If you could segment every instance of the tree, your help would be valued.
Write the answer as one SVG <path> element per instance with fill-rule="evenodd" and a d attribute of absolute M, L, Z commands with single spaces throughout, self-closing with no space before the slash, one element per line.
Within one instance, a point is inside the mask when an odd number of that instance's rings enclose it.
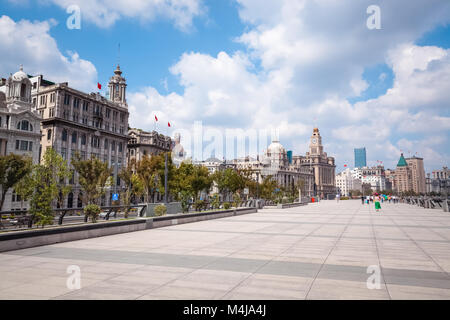
<path fill-rule="evenodd" d="M 156 189 L 159 185 L 159 176 L 157 171 L 158 161 L 159 161 L 158 156 L 151 156 L 145 155 L 136 165 L 136 172 L 138 177 L 142 184 L 145 197 L 145 201 L 148 203 L 155 193 Z"/>
<path fill-rule="evenodd" d="M 199 165 L 194 165 L 192 175 L 190 179 L 191 186 L 193 191 L 194 201 L 197 201 L 199 193 L 204 190 L 209 190 L 211 187 L 213 181 L 209 173 L 209 171 L 206 167 Z"/>
<path fill-rule="evenodd" d="M 66 180 L 72 176 L 72 172 L 69 168 L 67 162 L 53 148 L 48 148 L 45 153 L 41 164 L 34 165 L 32 171 L 17 184 L 17 192 L 22 195 L 25 199 L 30 198 L 30 213 L 32 217 L 32 221 L 36 221 L 37 225 L 53 224 L 53 204 L 54 200 L 61 208 L 66 195 L 71 191 L 71 186 L 66 184 Z"/>
<path fill-rule="evenodd" d="M 105 188 L 112 185 L 112 168 L 109 168 L 107 163 L 105 163 L 95 157 L 92 157 L 87 160 L 82 160 L 78 154 L 75 154 L 72 160 L 72 164 L 78 174 L 79 179 L 79 183 L 84 192 L 83 193 L 83 200 L 85 205 L 92 204 L 98 204 L 99 199 L 105 194 Z"/>
<path fill-rule="evenodd" d="M 23 178 L 31 172 L 32 166 L 32 162 L 31 158 L 13 154 L 4 156 L 0 156 L 0 183 L 1 187 L 0 210 L 2 210 L 5 199 L 6 193 L 12 188 Z"/>
<path fill-rule="evenodd" d="M 265 176 L 263 180 L 260 187 L 261 191 L 261 196 L 263 199 L 270 200 L 274 200 L 274 194 L 275 190 L 278 186 L 276 181 L 271 177 L 273 176 Z"/>
<path fill-rule="evenodd" d="M 134 159 L 126 166 L 122 168 L 118 175 L 122 180 L 126 186 L 126 190 L 121 194 L 121 198 L 125 206 L 127 206 L 124 215 L 127 219 L 130 208 L 131 201 L 133 197 L 139 197 L 144 193 L 144 188 L 142 183 L 138 176 L 134 171 L 136 166 Z"/>

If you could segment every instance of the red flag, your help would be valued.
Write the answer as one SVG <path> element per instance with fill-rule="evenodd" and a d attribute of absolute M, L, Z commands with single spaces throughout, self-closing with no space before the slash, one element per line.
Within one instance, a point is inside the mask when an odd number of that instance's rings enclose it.
<path fill-rule="evenodd" d="M 344 163 L 344 167 L 347 167 L 346 163 L 345 165 Z"/>
<path fill-rule="evenodd" d="M 101 84 L 99 83 L 97 85 L 99 90 L 100 89 L 101 91 Z"/>
<path fill-rule="evenodd" d="M 156 115 L 155 116 L 155 121 L 158 121 L 158 119 Z"/>
<path fill-rule="evenodd" d="M 168 122 L 168 127 L 171 127 L 170 122 Z"/>

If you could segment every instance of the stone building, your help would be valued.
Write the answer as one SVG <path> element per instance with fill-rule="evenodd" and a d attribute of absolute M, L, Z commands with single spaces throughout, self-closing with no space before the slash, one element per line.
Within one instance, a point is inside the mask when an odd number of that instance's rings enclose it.
<path fill-rule="evenodd" d="M 67 82 L 63 83 L 53 83 L 38 76 L 32 78 L 34 108 L 43 118 L 41 125 L 42 136 L 41 145 L 41 158 L 47 148 L 52 147 L 70 163 L 72 156 L 78 152 L 82 159 L 88 159 L 93 156 L 107 163 L 113 168 L 114 184 L 101 200 L 101 205 L 110 205 L 112 193 L 120 192 L 122 185 L 117 175 L 121 167 L 127 164 L 128 120 L 129 114 L 126 99 L 126 82 L 118 65 L 109 82 L 109 95 L 108 99 L 97 93 L 85 93 L 70 87 Z M 77 183 L 78 179 L 77 174 L 68 182 L 73 185 L 73 189 L 66 199 L 65 206 L 69 208 L 81 207 L 82 193 Z"/>
<path fill-rule="evenodd" d="M 412 187 L 414 192 L 419 193 L 426 193 L 426 178 L 424 168 L 423 158 L 422 158 L 414 156 L 410 158 L 406 158 L 406 161 L 411 170 L 412 180 Z"/>
<path fill-rule="evenodd" d="M 309 152 L 306 153 L 306 156 L 293 156 L 293 163 L 298 166 L 307 167 L 311 167 L 313 170 L 316 191 L 316 195 L 322 198 L 334 197 L 336 193 L 335 178 L 335 159 L 332 157 L 328 157 L 326 152 L 323 151 L 322 138 L 318 128 L 314 128 L 310 139 Z"/>
<path fill-rule="evenodd" d="M 140 129 L 133 128 L 127 131 L 130 138 L 128 142 L 128 150 L 127 157 L 129 162 L 133 159 L 137 162 L 141 160 L 145 155 L 149 156 L 159 154 L 165 152 L 171 151 L 174 144 L 172 140 L 169 136 L 165 136 L 155 131 L 149 132 L 144 131 Z"/>
<path fill-rule="evenodd" d="M 394 185 L 395 191 L 400 192 L 405 192 L 413 190 L 412 181 L 412 176 L 411 169 L 405 159 L 402 153 L 398 162 L 397 167 L 395 171 L 394 178 Z"/>
<path fill-rule="evenodd" d="M 2 79 L 0 86 L 0 155 L 17 154 L 30 157 L 35 164 L 39 162 L 40 152 L 40 137 L 41 139 L 40 126 L 41 118 L 37 112 L 33 111 L 32 97 L 31 93 L 32 85 L 28 75 L 24 72 L 21 66 L 19 71 L 12 75 L 7 79 Z M 5 201 L 2 210 L 6 211 L 11 210 L 18 210 L 27 208 L 27 203 L 23 202 L 18 195 L 15 194 L 14 190 L 9 190 L 5 196 Z"/>
<path fill-rule="evenodd" d="M 278 140 L 274 140 L 267 148 L 261 158 L 253 159 L 249 157 L 232 161 L 234 162 L 236 169 L 248 169 L 252 171 L 252 176 L 255 181 L 262 183 L 265 177 L 270 176 L 277 181 L 278 185 L 288 190 L 293 190 L 298 184 L 300 180 L 304 181 L 302 195 L 312 195 L 314 186 L 314 177 L 310 168 L 303 166 L 299 163 L 295 163 L 290 161 L 287 155 L 287 152 Z"/>
<path fill-rule="evenodd" d="M 354 177 L 351 170 L 348 168 L 335 176 L 337 177 L 335 178 L 337 190 L 341 195 L 345 196 L 349 196 L 351 191 L 354 190 L 362 191 L 362 183 L 360 179 Z"/>
<path fill-rule="evenodd" d="M 426 180 L 426 192 L 431 194 L 431 192 L 443 195 L 450 195 L 450 170 L 445 165 L 442 170 L 436 170 L 432 172 L 432 176 L 428 172 Z"/>

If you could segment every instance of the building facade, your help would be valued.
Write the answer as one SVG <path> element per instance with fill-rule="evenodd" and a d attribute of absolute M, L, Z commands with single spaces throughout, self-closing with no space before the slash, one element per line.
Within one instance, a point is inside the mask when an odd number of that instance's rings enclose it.
<path fill-rule="evenodd" d="M 426 193 L 435 193 L 443 195 L 450 195 L 450 170 L 444 166 L 442 170 L 436 170 L 432 172 L 432 176 L 428 172 L 426 180 Z"/>
<path fill-rule="evenodd" d="M 335 159 L 332 157 L 328 157 L 326 152 L 323 151 L 322 138 L 318 128 L 314 128 L 310 139 L 309 152 L 306 153 L 306 156 L 293 156 L 293 160 L 294 164 L 304 167 L 311 167 L 313 171 L 316 191 L 316 195 L 322 198 L 334 197 L 336 193 L 335 176 Z"/>
<path fill-rule="evenodd" d="M 341 195 L 344 196 L 349 196 L 352 190 L 356 190 L 361 191 L 362 184 L 360 179 L 354 177 L 350 169 L 348 167 L 347 169 L 336 175 L 335 181 L 336 181 L 337 192 Z"/>
<path fill-rule="evenodd" d="M 173 141 L 169 136 L 165 136 L 155 131 L 149 132 L 144 131 L 140 129 L 133 128 L 128 131 L 129 138 L 128 145 L 128 150 L 127 154 L 128 164 L 132 160 L 137 162 L 141 160 L 145 155 L 149 156 L 171 151 L 174 145 Z"/>
<path fill-rule="evenodd" d="M 406 192 L 411 191 L 413 190 L 412 181 L 412 175 L 411 170 L 406 161 L 402 153 L 399 160 L 395 171 L 394 178 L 394 187 L 397 192 Z"/>
<path fill-rule="evenodd" d="M 366 157 L 366 148 L 364 147 L 362 148 L 355 148 L 354 151 L 354 164 L 355 168 L 360 168 L 365 167 L 367 166 Z"/>
<path fill-rule="evenodd" d="M 111 194 L 121 192 L 122 184 L 118 176 L 121 167 L 126 165 L 128 136 L 128 120 L 129 114 L 126 99 L 126 82 L 118 65 L 109 83 L 109 99 L 105 98 L 98 93 L 92 93 L 88 94 L 72 88 L 66 83 L 53 83 L 46 80 L 41 76 L 37 76 L 31 79 L 35 92 L 33 96 L 34 108 L 42 117 L 41 128 L 42 133 L 41 148 L 41 158 L 48 147 L 54 148 L 70 164 L 72 156 L 78 153 L 83 160 L 95 157 L 107 163 L 113 170 L 114 184 L 101 200 L 101 205 L 111 205 Z M 72 208 L 82 206 L 82 191 L 78 184 L 78 178 L 76 173 L 69 182 L 73 187 L 65 201 L 65 207 Z"/>
<path fill-rule="evenodd" d="M 28 75 L 24 72 L 21 66 L 19 71 L 12 75 L 7 80 L 3 78 L 0 87 L 0 155 L 16 154 L 29 157 L 35 165 L 39 162 L 40 152 L 40 138 L 41 140 L 40 126 L 41 118 L 37 112 L 33 111 L 32 97 L 31 92 L 32 84 Z M 5 200 L 2 210 L 6 211 L 26 209 L 29 205 L 21 199 L 13 190 L 8 190 L 5 196 Z"/>
<path fill-rule="evenodd" d="M 426 193 L 426 178 L 424 168 L 423 158 L 415 157 L 408 158 L 405 159 L 407 163 L 409 168 L 411 169 L 412 183 L 412 187 L 414 192 L 419 194 L 420 193 Z"/>

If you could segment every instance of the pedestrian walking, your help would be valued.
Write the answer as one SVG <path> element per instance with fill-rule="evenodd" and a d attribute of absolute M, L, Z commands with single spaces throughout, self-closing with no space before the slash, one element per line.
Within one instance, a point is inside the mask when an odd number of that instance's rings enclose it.
<path fill-rule="evenodd" d="M 363 206 L 365 202 L 365 200 L 364 196 L 361 196 L 361 201 Z"/>
<path fill-rule="evenodd" d="M 340 194 L 336 194 L 336 199 L 338 203 L 340 199 Z"/>
<path fill-rule="evenodd" d="M 381 209 L 380 200 L 380 196 L 377 194 L 375 194 L 374 201 L 375 205 L 375 209 L 377 212 Z"/>

